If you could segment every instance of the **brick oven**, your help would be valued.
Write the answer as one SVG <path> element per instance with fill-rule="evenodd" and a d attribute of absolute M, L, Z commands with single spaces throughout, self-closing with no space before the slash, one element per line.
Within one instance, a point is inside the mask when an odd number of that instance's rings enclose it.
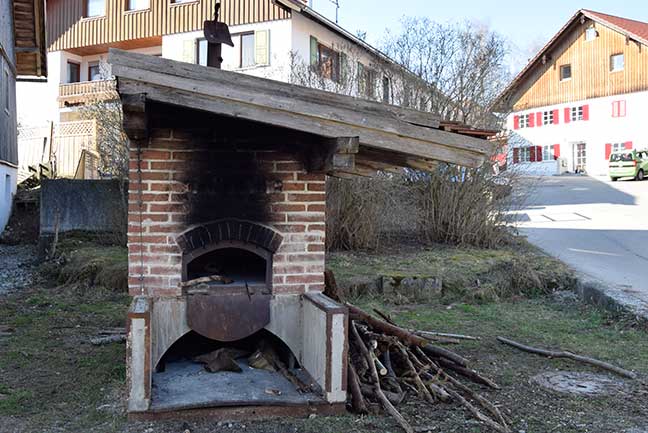
<path fill-rule="evenodd" d="M 128 410 L 135 418 L 201 411 L 220 414 L 292 415 L 343 410 L 346 396 L 347 309 L 324 295 L 326 199 L 326 176 L 367 175 L 378 170 L 402 167 L 425 169 L 438 160 L 473 166 L 482 163 L 490 145 L 483 140 L 442 130 L 439 121 L 428 114 L 248 76 L 111 49 L 110 57 L 122 102 L 125 129 L 131 141 L 130 152 L 128 241 L 129 255 L 129 294 L 134 298 L 128 316 Z M 253 351 L 270 344 L 285 367 L 273 373 L 251 367 L 251 358 L 238 358 L 238 371 L 207 372 L 195 358 L 220 348 Z"/>

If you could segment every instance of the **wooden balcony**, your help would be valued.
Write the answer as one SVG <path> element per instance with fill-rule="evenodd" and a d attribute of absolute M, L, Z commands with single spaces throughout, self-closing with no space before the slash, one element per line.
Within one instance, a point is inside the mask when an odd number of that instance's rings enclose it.
<path fill-rule="evenodd" d="M 58 100 L 60 108 L 81 105 L 97 102 L 116 100 L 118 97 L 114 80 L 103 80 L 101 81 L 91 81 L 63 84 L 59 84 L 59 95 Z"/>

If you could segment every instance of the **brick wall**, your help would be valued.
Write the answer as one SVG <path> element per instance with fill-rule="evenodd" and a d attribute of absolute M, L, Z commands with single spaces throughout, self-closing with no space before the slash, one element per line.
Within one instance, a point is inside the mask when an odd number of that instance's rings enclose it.
<path fill-rule="evenodd" d="M 177 236 L 194 224 L 206 223 L 217 217 L 236 217 L 253 220 L 271 226 L 283 235 L 283 241 L 273 258 L 273 293 L 282 294 L 324 290 L 325 174 L 308 174 L 296 157 L 292 154 L 247 146 L 245 152 L 224 144 L 222 138 L 214 139 L 211 131 L 157 128 L 152 130 L 150 141 L 139 151 L 133 148 L 130 155 L 129 218 L 129 291 L 131 295 L 176 296 L 180 294 L 178 284 L 181 278 L 182 254 L 176 240 Z M 220 172 L 227 172 L 238 175 L 242 183 L 239 193 L 210 180 Z M 259 194 L 258 185 L 246 185 L 245 179 L 260 179 L 262 176 L 268 188 Z M 218 192 L 208 196 L 208 200 L 199 200 L 211 186 Z M 246 195 L 253 186 L 257 190 L 254 196 Z M 245 174 L 254 168 L 255 173 Z M 236 203 L 242 203 L 240 211 Z"/>

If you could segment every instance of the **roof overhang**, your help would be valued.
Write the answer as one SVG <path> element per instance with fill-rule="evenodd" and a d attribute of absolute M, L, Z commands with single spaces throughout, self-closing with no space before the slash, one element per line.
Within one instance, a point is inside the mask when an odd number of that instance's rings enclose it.
<path fill-rule="evenodd" d="M 316 135 L 324 139 L 345 141 L 348 137 L 356 137 L 357 158 L 379 169 L 392 167 L 431 168 L 436 160 L 476 168 L 486 161 L 492 150 L 492 144 L 475 136 L 465 125 L 466 135 L 446 131 L 438 118 L 432 114 L 242 74 L 146 55 L 111 49 L 109 55 L 112 71 L 117 79 L 117 88 L 122 98 L 140 95 L 147 100 L 184 107 Z"/>
<path fill-rule="evenodd" d="M 14 33 L 16 60 L 16 73 L 20 76 L 34 76 L 43 77 L 47 76 L 47 64 L 45 34 L 45 7 L 44 0 L 12 0 L 12 9 L 14 25 Z"/>

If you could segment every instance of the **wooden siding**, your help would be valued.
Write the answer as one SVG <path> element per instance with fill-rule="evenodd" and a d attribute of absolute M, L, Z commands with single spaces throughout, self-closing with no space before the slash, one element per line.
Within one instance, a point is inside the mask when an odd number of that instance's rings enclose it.
<path fill-rule="evenodd" d="M 12 0 L 16 54 L 16 67 L 18 75 L 46 76 L 45 34 L 43 25 L 44 21 L 44 7 L 43 0 Z"/>
<path fill-rule="evenodd" d="M 585 41 L 585 30 L 593 23 L 587 19 L 584 24 L 577 22 L 574 27 L 566 32 L 566 37 L 548 54 L 550 58 L 546 65 L 538 64 L 512 95 L 513 110 L 516 111 L 613 95 L 648 90 L 648 46 L 643 46 L 634 41 L 627 41 L 625 36 L 599 23 L 594 24 L 599 36 L 593 41 Z M 624 71 L 610 72 L 610 55 L 623 53 L 625 58 Z M 571 64 L 572 79 L 560 81 L 560 65 Z"/>
<path fill-rule="evenodd" d="M 106 0 L 106 15 L 101 17 L 84 18 L 84 10 L 85 0 L 49 0 L 47 4 L 48 22 L 48 46 L 50 51 L 66 50 L 96 45 L 112 44 L 118 42 L 148 38 L 152 40 L 168 34 L 201 30 L 205 20 L 213 19 L 213 13 L 216 0 L 198 0 L 191 2 L 173 4 L 168 0 L 150 0 L 150 9 L 135 11 L 126 11 L 127 0 Z M 290 12 L 276 5 L 270 0 L 222 0 L 221 19 L 229 25 L 237 25 L 290 18 Z"/>

